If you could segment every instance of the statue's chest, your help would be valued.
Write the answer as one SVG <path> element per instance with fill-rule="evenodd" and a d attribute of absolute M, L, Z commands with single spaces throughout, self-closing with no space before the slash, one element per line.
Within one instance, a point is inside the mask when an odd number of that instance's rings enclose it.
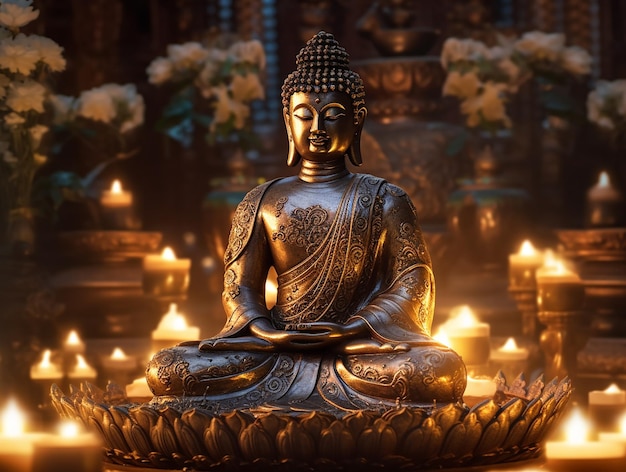
<path fill-rule="evenodd" d="M 311 254 L 324 240 L 329 233 L 333 224 L 336 213 L 336 206 L 339 202 L 320 202 L 320 199 L 309 199 L 291 203 L 288 197 L 277 199 L 270 213 L 265 212 L 267 235 L 274 244 L 282 244 L 305 251 L 307 254 Z"/>

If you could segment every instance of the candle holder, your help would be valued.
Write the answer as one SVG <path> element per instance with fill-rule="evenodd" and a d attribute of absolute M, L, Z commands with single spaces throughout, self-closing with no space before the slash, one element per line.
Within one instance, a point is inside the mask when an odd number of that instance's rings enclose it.
<path fill-rule="evenodd" d="M 571 310 L 567 311 L 538 311 L 538 320 L 545 325 L 545 329 L 541 332 L 539 343 L 545 359 L 545 374 L 549 377 L 556 376 L 560 377 L 567 376 L 574 379 L 577 369 L 577 354 L 585 345 L 588 338 L 588 330 L 590 323 L 590 317 L 588 313 L 582 310 Z"/>
<path fill-rule="evenodd" d="M 518 310 L 521 314 L 522 328 L 522 334 L 530 340 L 537 342 L 539 338 L 539 330 L 537 314 L 537 291 L 536 287 L 514 287 L 510 286 L 508 289 L 509 294 L 511 295 L 516 304 Z"/>

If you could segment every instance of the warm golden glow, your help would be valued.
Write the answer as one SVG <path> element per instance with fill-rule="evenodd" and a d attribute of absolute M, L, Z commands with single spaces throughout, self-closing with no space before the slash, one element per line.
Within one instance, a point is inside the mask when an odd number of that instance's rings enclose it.
<path fill-rule="evenodd" d="M 515 339 L 513 337 L 509 337 L 505 343 L 500 349 L 501 351 L 512 352 L 519 350 L 519 348 L 516 343 Z"/>
<path fill-rule="evenodd" d="M 575 407 L 567 421 L 564 423 L 566 442 L 573 444 L 584 444 L 588 439 L 589 429 L 589 425 L 587 421 L 583 416 L 579 408 Z"/>
<path fill-rule="evenodd" d="M 449 338 L 446 332 L 443 328 L 441 328 L 433 335 L 433 339 L 434 339 L 440 343 L 448 347 L 451 347 L 451 343 Z"/>
<path fill-rule="evenodd" d="M 162 258 L 166 260 L 172 260 L 170 261 L 176 260 L 176 256 L 174 252 L 171 247 L 167 246 L 168 247 L 165 247 L 162 253 Z"/>
<path fill-rule="evenodd" d="M 622 391 L 615 383 L 611 383 L 604 391 L 606 393 L 618 393 Z"/>
<path fill-rule="evenodd" d="M 78 334 L 75 330 L 71 330 L 66 340 L 66 345 L 69 346 L 78 346 L 82 344 L 82 342 Z"/>
<path fill-rule="evenodd" d="M 51 360 L 50 362 L 51 355 L 51 351 L 48 349 L 43 352 L 43 353 L 41 362 L 38 364 L 41 369 L 46 369 L 52 367 Z"/>
<path fill-rule="evenodd" d="M 20 410 L 15 400 L 11 398 L 2 414 L 2 434 L 8 437 L 18 437 L 24 433 L 25 425 L 25 419 L 23 414 Z"/>
<path fill-rule="evenodd" d="M 171 303 L 169 306 L 169 311 L 164 315 L 159 324 L 157 329 L 160 330 L 185 331 L 188 327 L 187 322 L 184 316 L 177 312 L 177 304 Z"/>
<path fill-rule="evenodd" d="M 451 318 L 447 321 L 447 325 L 462 328 L 474 326 L 479 322 L 468 305 L 462 305 L 451 312 Z"/>
<path fill-rule="evenodd" d="M 538 252 L 529 240 L 525 240 L 522 244 L 519 251 L 519 255 L 524 256 L 535 256 Z"/>
<path fill-rule="evenodd" d="M 76 369 L 84 370 L 90 368 L 85 359 L 82 355 L 78 354 L 76 356 Z"/>
<path fill-rule="evenodd" d="M 59 427 L 59 433 L 62 437 L 69 438 L 73 438 L 77 437 L 80 431 L 80 427 L 76 422 L 67 420 L 61 423 Z"/>
<path fill-rule="evenodd" d="M 626 436 L 626 414 L 624 414 L 620 419 L 619 426 L 620 424 L 620 431 L 622 435 Z"/>
<path fill-rule="evenodd" d="M 120 180 L 117 179 L 113 181 L 111 187 L 111 193 L 115 194 L 119 194 L 123 193 L 123 189 Z"/>
<path fill-rule="evenodd" d="M 116 347 L 113 351 L 110 357 L 114 360 L 124 360 L 128 358 L 122 349 L 118 347 Z"/>

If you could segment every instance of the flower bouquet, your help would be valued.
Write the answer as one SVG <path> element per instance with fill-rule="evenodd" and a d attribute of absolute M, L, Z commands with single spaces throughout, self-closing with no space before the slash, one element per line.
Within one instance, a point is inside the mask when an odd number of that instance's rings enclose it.
<path fill-rule="evenodd" d="M 619 139 L 624 140 L 626 133 L 626 78 L 612 81 L 599 80 L 594 87 L 589 93 L 587 99 L 587 119 L 602 130 L 608 133 L 612 142 L 616 144 Z"/>
<path fill-rule="evenodd" d="M 32 9 L 32 0 L 1 0 L 0 5 L 0 218 L 0 241 L 6 234 L 8 242 L 23 252 L 32 251 L 33 237 L 32 220 L 34 216 L 32 200 L 33 183 L 38 172 L 47 160 L 45 139 L 49 129 L 49 74 L 65 70 L 66 62 L 62 54 L 63 48 L 49 38 L 35 34 L 27 35 L 19 30 L 38 17 L 40 11 Z"/>
<path fill-rule="evenodd" d="M 147 68 L 150 83 L 157 85 L 171 85 L 173 93 L 157 125 L 158 129 L 185 147 L 191 147 L 196 129 L 203 130 L 208 143 L 235 142 L 247 150 L 256 144 L 251 127 L 251 103 L 255 100 L 264 99 L 265 95 L 260 76 L 265 66 L 265 56 L 262 44 L 258 40 L 229 42 L 225 37 L 220 37 L 206 45 L 199 42 L 189 42 L 182 44 L 172 44 L 167 47 L 167 55 L 153 60 Z"/>

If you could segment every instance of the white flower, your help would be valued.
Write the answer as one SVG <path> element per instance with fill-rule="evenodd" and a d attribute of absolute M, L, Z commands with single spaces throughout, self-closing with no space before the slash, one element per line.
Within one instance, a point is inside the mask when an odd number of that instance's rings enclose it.
<path fill-rule="evenodd" d="M 203 68 L 195 79 L 194 84 L 200 91 L 200 92 L 204 98 L 210 98 L 213 94 L 213 82 L 217 77 L 220 68 L 220 64 L 218 62 L 207 60 L 204 64 Z"/>
<path fill-rule="evenodd" d="M 232 115 L 235 121 L 234 125 L 236 129 L 243 129 L 250 114 L 250 110 L 248 106 L 231 98 L 226 87 L 224 86 L 216 87 L 215 94 L 217 100 L 215 104 L 215 111 L 214 120 L 211 124 L 211 130 L 215 131 L 216 125 L 227 123 Z"/>
<path fill-rule="evenodd" d="M 152 61 L 147 68 L 146 71 L 149 77 L 149 82 L 158 85 L 164 83 L 171 79 L 173 72 L 173 65 L 169 58 L 162 57 L 158 57 Z"/>
<path fill-rule="evenodd" d="M 9 126 L 15 126 L 23 124 L 25 122 L 25 118 L 22 116 L 14 112 L 9 112 L 11 113 L 6 114 L 4 118 L 5 123 Z"/>
<path fill-rule="evenodd" d="M 511 119 L 507 116 L 504 104 L 504 94 L 505 85 L 490 81 L 483 84 L 482 92 L 474 97 L 468 98 L 461 103 L 461 110 L 463 114 L 467 115 L 467 125 L 471 127 L 477 127 L 481 122 L 481 117 L 488 122 L 500 122 L 507 127 L 511 127 Z"/>
<path fill-rule="evenodd" d="M 58 125 L 70 122 L 73 117 L 73 113 L 76 100 L 74 97 L 62 95 L 50 95 L 49 101 L 53 109 L 53 123 Z"/>
<path fill-rule="evenodd" d="M 481 83 L 476 73 L 472 72 L 461 74 L 456 71 L 452 71 L 447 76 L 442 92 L 444 96 L 455 96 L 461 98 L 467 98 L 474 97 L 477 93 Z"/>
<path fill-rule="evenodd" d="M 0 41 L 0 67 L 7 69 L 11 72 L 16 73 L 18 72 L 22 74 L 27 75 L 35 69 L 36 64 L 40 58 L 39 52 L 31 47 L 30 42 L 26 36 L 20 33 L 14 38 L 4 39 Z"/>
<path fill-rule="evenodd" d="M 564 49 L 561 56 L 562 65 L 565 70 L 576 75 L 586 75 L 590 73 L 591 69 L 592 59 L 589 53 L 584 49 L 578 46 L 572 46 Z"/>
<path fill-rule="evenodd" d="M 46 88 L 39 83 L 28 79 L 23 82 L 15 82 L 11 84 L 6 102 L 8 107 L 17 112 L 26 112 L 32 110 L 40 113 L 44 113 L 44 101 L 46 92 Z"/>
<path fill-rule="evenodd" d="M 49 127 L 42 125 L 36 125 L 28 129 L 31 137 L 32 148 L 36 150 L 39 146 L 43 137 L 48 131 Z"/>
<path fill-rule="evenodd" d="M 480 59 L 489 57 L 489 50 L 485 44 L 479 41 L 468 39 L 448 38 L 444 43 L 441 55 L 441 63 L 444 69 L 448 69 L 449 65 L 455 62 L 462 61 L 475 61 Z"/>
<path fill-rule="evenodd" d="M 238 41 L 232 44 L 229 49 L 229 53 L 236 58 L 237 62 L 246 62 L 256 66 L 261 70 L 265 68 L 266 60 L 264 49 L 262 43 L 257 40 L 252 40 L 250 41 Z"/>
<path fill-rule="evenodd" d="M 541 60 L 556 61 L 563 50 L 565 46 L 565 35 L 561 33 L 546 33 L 538 31 L 526 32 L 514 45 L 517 51 L 536 60 Z"/>
<path fill-rule="evenodd" d="M 95 92 L 108 96 L 108 101 L 103 97 L 97 98 L 103 104 L 101 119 L 91 118 L 97 121 L 103 121 L 108 123 L 114 121 L 119 122 L 120 132 L 124 133 L 133 129 L 143 123 L 145 107 L 143 97 L 138 93 L 135 84 L 127 84 L 123 85 L 110 83 L 91 90 Z M 112 111 L 112 114 L 108 114 Z"/>
<path fill-rule="evenodd" d="M 0 6 L 0 24 L 13 29 L 22 27 L 34 20 L 39 16 L 39 10 L 33 10 L 32 6 L 30 6 L 32 2 L 27 0 L 3 0 Z"/>
<path fill-rule="evenodd" d="M 257 74 L 247 74 L 243 75 L 234 75 L 231 85 L 231 90 L 234 100 L 243 102 L 247 102 L 259 99 L 264 99 L 265 97 L 264 89 Z"/>
<path fill-rule="evenodd" d="M 498 68 L 504 72 L 507 75 L 511 82 L 510 87 L 511 91 L 516 91 L 517 87 L 516 85 L 519 80 L 521 75 L 521 71 L 520 67 L 513 62 L 510 58 L 506 57 L 499 60 L 497 64 Z"/>
<path fill-rule="evenodd" d="M 167 50 L 168 57 L 172 62 L 174 68 L 178 70 L 185 70 L 189 69 L 198 70 L 201 68 L 204 61 L 208 55 L 208 50 L 202 46 L 199 42 L 188 42 L 183 44 L 174 44 L 168 45 Z"/>
<path fill-rule="evenodd" d="M 63 48 L 54 41 L 46 37 L 35 35 L 30 35 L 28 39 L 31 47 L 38 52 L 40 59 L 43 63 L 47 64 L 51 71 L 56 72 L 64 70 L 66 66 L 66 61 L 63 55 Z"/>
<path fill-rule="evenodd" d="M 82 92 L 78 98 L 76 106 L 76 111 L 77 115 L 89 119 L 106 123 L 110 123 L 115 118 L 116 114 L 115 106 L 111 97 L 107 91 L 100 88 L 93 88 Z"/>

